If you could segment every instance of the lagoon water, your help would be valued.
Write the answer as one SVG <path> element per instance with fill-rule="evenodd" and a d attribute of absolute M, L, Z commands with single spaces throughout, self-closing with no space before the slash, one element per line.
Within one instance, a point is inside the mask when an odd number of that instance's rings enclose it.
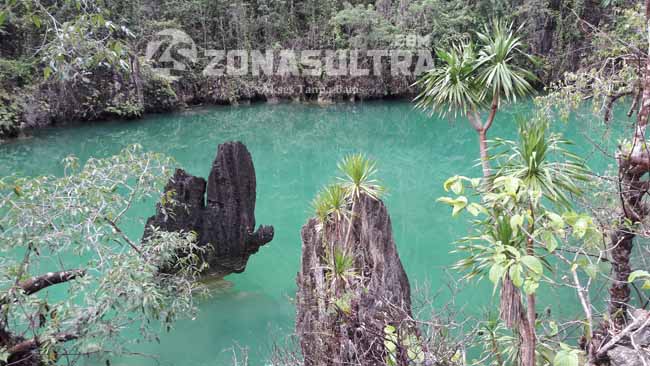
<path fill-rule="evenodd" d="M 435 302 L 441 304 L 452 296 L 445 287 L 457 284 L 459 275 L 446 269 L 454 262 L 453 241 L 467 233 L 466 220 L 451 217 L 449 208 L 434 201 L 444 194 L 441 183 L 454 174 L 479 176 L 477 136 L 465 120 L 452 121 L 435 118 L 415 109 L 406 101 L 383 101 L 325 106 L 292 104 L 200 108 L 174 114 L 154 115 L 138 121 L 113 121 L 48 129 L 36 132 L 34 136 L 0 145 L 0 177 L 14 173 L 26 176 L 62 173 L 61 160 L 71 153 L 81 158 L 110 156 L 129 144 L 139 143 L 146 149 L 165 153 L 174 157 L 180 166 L 192 174 L 207 177 L 219 143 L 238 139 L 247 145 L 253 157 L 257 176 L 256 223 L 275 225 L 275 239 L 251 258 L 246 271 L 211 284 L 212 297 L 200 301 L 197 318 L 180 321 L 171 332 L 161 334 L 161 342 L 133 345 L 133 351 L 155 355 L 157 359 L 137 357 L 113 360 L 112 365 L 157 365 L 218 366 L 231 364 L 233 346 L 248 347 L 251 366 L 263 365 L 275 341 L 281 343 L 293 331 L 295 278 L 300 259 L 300 230 L 310 213 L 310 201 L 322 186 L 336 178 L 336 162 L 347 153 L 363 151 L 378 162 L 379 176 L 389 193 L 386 199 L 400 256 L 412 285 L 425 288 L 434 293 L 443 288 Z M 553 128 L 580 143 L 574 151 L 589 158 L 591 168 L 604 169 L 609 161 L 591 145 L 582 133 L 590 133 L 589 139 L 604 143 L 607 150 L 613 151 L 615 144 L 581 123 L 571 122 L 567 124 L 557 123 Z M 473 313 L 479 312 L 493 301 L 491 285 L 486 282 L 465 284 L 456 299 L 457 306 Z M 515 138 L 515 115 L 525 115 L 532 108 L 528 102 L 501 111 L 489 137 Z M 134 207 L 127 229 L 134 240 L 140 239 L 145 218 L 154 212 L 153 201 Z M 549 306 L 555 312 L 567 311 L 558 302 L 546 299 L 540 306 Z"/>

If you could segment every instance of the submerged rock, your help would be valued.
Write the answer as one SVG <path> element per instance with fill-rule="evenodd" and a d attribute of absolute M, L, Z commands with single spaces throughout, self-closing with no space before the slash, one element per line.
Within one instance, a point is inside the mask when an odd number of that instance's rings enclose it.
<path fill-rule="evenodd" d="M 261 226 L 255 232 L 256 177 L 251 155 L 245 146 L 240 142 L 228 142 L 220 145 L 207 182 L 203 178 L 193 176 L 181 169 L 177 170 L 165 188 L 165 195 L 172 195 L 174 202 L 163 207 L 161 203 L 157 204 L 156 214 L 148 219 L 145 231 L 145 238 L 150 234 L 152 225 L 166 231 L 197 232 L 199 245 L 211 247 L 204 255 L 211 274 L 222 276 L 232 273 L 239 273 L 244 271 L 249 257 L 273 239 L 274 231 L 272 226 Z"/>
<path fill-rule="evenodd" d="M 400 260 L 392 234 L 391 221 L 386 208 L 381 201 L 362 194 L 354 210 L 351 238 L 346 240 L 348 221 L 321 223 L 315 218 L 310 219 L 302 230 L 302 254 L 301 267 L 297 277 L 297 309 L 296 330 L 299 337 L 305 365 L 368 365 L 385 364 L 387 358 L 394 357 L 399 365 L 408 352 L 405 344 L 410 342 L 411 350 L 420 349 L 410 355 L 420 359 L 422 349 L 417 343 L 418 336 L 412 317 L 409 281 Z M 338 284 L 333 282 L 336 276 L 328 259 L 337 248 L 343 248 L 353 259 L 353 268 Z M 391 347 L 387 342 L 394 344 L 395 352 L 388 351 Z"/>

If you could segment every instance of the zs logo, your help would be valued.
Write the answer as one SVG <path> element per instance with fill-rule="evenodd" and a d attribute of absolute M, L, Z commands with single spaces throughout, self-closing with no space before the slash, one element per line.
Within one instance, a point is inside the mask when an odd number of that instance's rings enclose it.
<path fill-rule="evenodd" d="M 197 59 L 197 49 L 195 44 L 191 38 L 183 31 L 176 29 L 166 29 L 156 33 L 156 39 L 148 43 L 145 57 L 147 61 L 152 62 L 154 72 L 174 80 L 179 77 L 172 75 L 172 70 L 177 71 L 185 71 L 188 67 L 188 63 L 194 63 Z"/>

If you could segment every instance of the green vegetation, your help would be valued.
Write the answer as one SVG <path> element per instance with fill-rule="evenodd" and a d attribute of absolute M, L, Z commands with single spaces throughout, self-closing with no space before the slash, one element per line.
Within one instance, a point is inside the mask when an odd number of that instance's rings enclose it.
<path fill-rule="evenodd" d="M 325 260 L 328 268 L 328 277 L 331 281 L 336 296 L 340 295 L 342 289 L 347 289 L 347 278 L 355 275 L 352 243 L 350 241 L 352 233 L 354 219 L 361 195 L 365 195 L 376 200 L 382 196 L 384 189 L 374 177 L 376 173 L 376 163 L 362 154 L 352 154 L 343 158 L 338 165 L 341 176 L 336 179 L 340 182 L 331 184 L 323 188 L 317 195 L 312 204 L 316 216 L 322 230 L 330 223 L 335 227 L 335 232 L 332 237 L 327 237 L 328 233 L 323 233 L 323 245 L 327 256 Z M 347 222 L 347 229 L 343 232 L 343 225 Z"/>
<path fill-rule="evenodd" d="M 453 329 L 469 334 L 466 348 L 481 348 L 480 357 L 468 361 L 459 349 L 446 350 L 444 364 L 550 366 L 606 365 L 612 350 L 623 347 L 639 353 L 634 334 L 648 322 L 650 274 L 634 241 L 648 236 L 650 155 L 646 133 L 650 109 L 650 56 L 648 46 L 650 4 L 532 1 L 523 4 L 462 0 L 340 1 L 200 0 L 163 1 L 154 5 L 128 1 L 72 0 L 45 3 L 38 0 L 7 0 L 0 7 L 0 136 L 17 136 L 23 125 L 39 125 L 25 116 L 55 121 L 114 117 L 139 118 L 148 111 L 170 111 L 184 103 L 237 101 L 235 90 L 245 82 L 204 77 L 199 71 L 210 59 L 200 53 L 184 82 L 156 75 L 140 56 L 157 31 L 171 27 L 183 29 L 202 49 L 345 49 L 422 48 L 435 52 L 437 64 L 414 85 L 422 89 L 415 101 L 418 107 L 440 115 L 466 118 L 478 134 L 483 177 L 453 176 L 443 183 L 450 196 L 437 199 L 452 208 L 451 217 L 467 217 L 471 232 L 457 243 L 455 252 L 462 257 L 454 266 L 468 280 L 488 278 L 500 300 L 473 329 Z M 156 233 L 141 244 L 124 233 L 130 208 L 141 199 L 157 196 L 170 174 L 171 159 L 132 147 L 109 159 L 91 159 L 81 168 L 74 157 L 66 158 L 64 175 L 28 178 L 11 176 L 0 179 L 0 366 L 56 364 L 63 353 L 79 359 L 89 355 L 120 355 L 128 352 L 119 331 L 135 324 L 141 339 L 152 340 L 181 316 L 193 315 L 197 279 L 203 268 L 194 233 Z M 338 163 L 340 178 L 320 191 L 312 203 L 323 245 L 321 264 L 328 303 L 327 312 L 338 325 L 353 314 L 353 295 L 365 293 L 353 230 L 363 198 L 375 203 L 386 192 L 375 178 L 377 165 L 363 154 L 351 154 Z M 630 108 L 626 117 L 636 119 L 617 144 L 614 173 L 592 174 L 581 157 L 569 151 L 571 143 L 553 130 L 575 113 L 604 123 L 588 126 L 595 131 L 629 127 L 612 112 L 620 101 Z M 388 365 L 423 365 L 425 344 L 412 326 L 401 334 L 389 319 L 382 319 L 378 356 Z M 545 81 L 550 85 L 534 100 L 535 112 L 519 121 L 517 139 L 486 138 L 503 105 L 531 96 Z M 564 320 L 537 307 L 539 297 L 549 294 L 552 287 L 575 294 L 583 313 Z M 67 257 L 83 258 L 81 269 L 67 265 Z M 597 284 L 609 286 L 607 293 L 590 292 Z M 40 296 L 40 290 L 56 285 L 49 297 Z M 357 324 L 349 333 L 362 332 L 364 324 Z M 193 90 L 209 90 L 197 98 Z"/>
<path fill-rule="evenodd" d="M 579 50 L 592 48 L 589 32 L 575 26 L 576 16 L 585 16 L 594 25 L 614 26 L 617 22 L 610 22 L 613 12 L 596 3 L 557 4 L 549 0 L 536 0 L 520 4 L 488 1 L 392 0 L 337 1 L 203 0 L 164 1 L 151 4 L 136 1 L 74 0 L 47 2 L 36 0 L 9 0 L 0 4 L 0 87 L 7 95 L 28 94 L 33 98 L 13 98 L 11 102 L 20 105 L 15 118 L 2 117 L 3 130 L 74 120 L 92 120 L 108 118 L 137 118 L 144 112 L 168 111 L 188 103 L 236 103 L 239 98 L 254 98 L 254 88 L 259 82 L 237 78 L 218 81 L 208 80 L 200 73 L 213 59 L 204 50 L 353 49 L 423 49 L 437 51 L 458 43 L 476 42 L 489 43 L 502 50 L 486 47 L 483 51 L 494 54 L 493 65 L 495 71 L 500 70 L 499 61 L 506 61 L 511 71 L 516 69 L 509 57 L 513 56 L 510 45 L 544 59 L 544 65 L 533 70 L 542 81 L 557 80 L 565 70 L 575 70 L 580 63 L 575 54 L 562 53 L 567 48 Z M 146 71 L 148 66 L 142 59 L 148 43 L 160 30 L 174 28 L 184 31 L 197 45 L 198 57 L 181 81 L 169 88 Z M 475 32 L 499 17 L 506 24 L 516 24 L 516 41 L 526 45 L 502 43 L 491 31 L 484 36 Z M 33 113 L 22 113 L 36 109 L 45 117 L 35 122 Z M 379 82 L 384 88 L 392 82 L 388 78 Z M 45 105 L 33 106 L 33 100 L 45 101 Z M 520 82 L 512 91 L 521 95 Z M 506 100 L 510 95 L 510 90 L 503 90 Z M 414 80 L 404 80 L 403 85 L 411 84 Z"/>
<path fill-rule="evenodd" d="M 5 177 L 0 182 L 0 265 L 0 365 L 51 365 L 60 360 L 64 354 L 68 363 L 89 355 L 101 357 L 128 353 L 130 344 L 138 339 L 156 340 L 159 332 L 170 328 L 178 317 L 191 315 L 195 308 L 193 297 L 201 288 L 197 279 L 204 263 L 198 258 L 201 251 L 194 243 L 194 233 L 177 233 L 157 232 L 142 244 L 124 234 L 124 226 L 129 220 L 128 209 L 143 198 L 157 196 L 170 173 L 172 161 L 158 154 L 144 153 L 135 145 L 122 151 L 119 155 L 105 159 L 91 159 L 81 168 L 75 156 L 65 159 L 65 175 L 61 177 L 46 176 L 33 178 Z M 120 334 L 123 329 L 135 324 L 140 334 L 130 342 L 124 342 Z M 46 297 L 40 291 L 52 286 Z M 80 257 L 83 265 L 78 267 Z"/>
<path fill-rule="evenodd" d="M 531 56 L 524 53 L 521 39 L 516 35 L 521 29 L 516 30 L 500 21 L 496 21 L 482 33 L 476 33 L 480 43 L 477 50 L 472 42 L 455 43 L 449 51 L 440 49 L 436 52 L 443 64 L 434 68 L 418 81 L 423 90 L 417 97 L 417 106 L 423 109 L 429 109 L 444 116 L 451 113 L 455 117 L 459 115 L 466 117 L 479 135 L 480 153 L 484 176 L 487 177 L 491 175 L 488 156 L 487 133 L 494 121 L 502 100 L 515 101 L 518 96 L 525 96 L 533 92 L 531 83 L 536 78 L 532 72 L 517 65 L 518 58 L 530 58 Z M 489 107 L 489 113 L 484 123 L 480 113 Z"/>
<path fill-rule="evenodd" d="M 500 291 L 499 320 L 492 318 L 481 328 L 485 349 L 483 361 L 496 365 L 517 363 L 521 365 L 604 365 L 625 353 L 629 356 L 620 364 L 646 363 L 634 337 L 647 326 L 647 297 L 637 288 L 633 297 L 630 285 L 641 279 L 646 290 L 649 278 L 647 269 L 632 270 L 635 265 L 646 266 L 642 261 L 646 248 L 633 251 L 635 238 L 644 236 L 647 229 L 647 173 L 650 163 L 648 155 L 646 130 L 650 113 L 650 59 L 647 39 L 637 36 L 648 29 L 650 3 L 644 8 L 616 9 L 617 26 L 592 29 L 597 46 L 592 66 L 567 74 L 563 81 L 552 85 L 547 94 L 535 100 L 537 111 L 535 117 L 519 124 L 519 142 L 496 139 L 491 142 L 496 170 L 487 185 L 480 185 L 477 180 L 456 176 L 445 182 L 445 190 L 454 192 L 457 197 L 444 197 L 438 200 L 453 207 L 454 216 L 465 210 L 480 220 L 473 220 L 474 234 L 462 240 L 457 250 L 465 256 L 455 267 L 468 272 L 467 278 L 487 276 Z M 589 173 L 581 158 L 568 151 L 569 142 L 550 132 L 550 126 L 575 114 L 580 124 L 590 120 L 604 121 L 603 128 L 590 124 L 591 133 L 600 134 L 614 121 L 613 106 L 628 97 L 628 119 L 636 115 L 632 129 L 621 129 L 623 137 L 619 142 L 615 158 L 616 172 L 610 176 L 597 176 Z M 580 339 L 570 343 L 560 321 L 549 314 L 541 318 L 535 307 L 536 297 L 545 291 L 543 283 L 575 291 L 583 313 L 570 320 L 579 322 Z M 437 106 L 451 105 L 461 109 L 471 105 L 470 92 L 464 95 L 463 103 L 452 103 L 441 88 L 430 87 L 431 101 L 440 96 Z M 479 202 L 472 202 L 463 192 L 468 184 L 477 194 Z M 594 283 L 610 284 L 607 293 L 596 291 Z M 608 303 L 608 311 L 602 311 L 595 303 Z M 457 52 L 450 60 L 461 65 L 457 60 L 463 56 Z M 608 142 L 593 141 L 598 149 Z M 616 122 L 623 126 L 625 120 L 620 117 Z M 472 55 L 463 58 L 472 64 Z M 592 193 L 588 198 L 583 195 L 584 191 Z"/>
<path fill-rule="evenodd" d="M 502 152 L 493 157 L 496 163 L 496 171 L 493 181 L 487 189 L 480 186 L 476 180 L 457 176 L 450 178 L 445 184 L 445 188 L 460 196 L 453 198 L 443 198 L 439 200 L 453 206 L 455 215 L 464 209 L 480 220 L 474 221 L 474 234 L 462 239 L 458 249 L 466 257 L 457 263 L 456 268 L 468 272 L 467 279 L 487 276 L 501 292 L 500 317 L 506 326 L 516 331 L 521 340 L 517 347 L 523 365 L 550 364 L 562 351 L 553 344 L 554 333 L 547 342 L 537 329 L 542 325 L 537 320 L 536 298 L 540 283 L 545 275 L 544 266 L 551 270 L 550 258 L 557 249 L 560 242 L 567 242 L 569 231 L 575 240 L 588 241 L 590 246 L 598 242 L 600 235 L 591 217 L 574 212 L 571 202 L 567 198 L 568 194 L 581 195 L 581 188 L 576 184 L 586 179 L 588 172 L 581 159 L 564 149 L 568 142 L 557 135 L 547 133 L 548 122 L 538 117 L 520 124 L 518 142 L 501 140 L 496 145 Z M 480 201 L 469 203 L 469 199 L 463 195 L 467 183 L 479 194 Z M 513 359 L 513 355 L 502 355 L 503 351 L 498 345 L 490 359 L 497 364 L 499 359 Z M 526 298 L 526 309 L 521 303 Z M 591 324 L 585 327 L 590 332 Z"/>

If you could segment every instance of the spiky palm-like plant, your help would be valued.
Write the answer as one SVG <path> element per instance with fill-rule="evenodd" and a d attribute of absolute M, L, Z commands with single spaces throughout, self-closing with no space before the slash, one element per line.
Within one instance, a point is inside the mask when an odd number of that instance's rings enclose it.
<path fill-rule="evenodd" d="M 357 154 L 351 154 L 345 157 L 339 162 L 338 167 L 343 176 L 338 178 L 342 185 L 347 190 L 348 196 L 357 200 L 362 192 L 374 199 L 379 199 L 384 192 L 384 190 L 379 183 L 374 177 L 377 171 L 375 161 L 358 152 Z"/>
<path fill-rule="evenodd" d="M 554 203 L 570 209 L 571 205 L 568 194 L 580 195 L 582 191 L 577 182 L 587 180 L 589 171 L 583 159 L 567 150 L 568 146 L 573 145 L 570 141 L 563 138 L 558 134 L 548 132 L 548 121 L 541 117 L 535 117 L 531 121 L 519 120 L 518 141 L 496 139 L 493 146 L 503 152 L 494 155 L 494 160 L 498 161 L 498 169 L 494 176 L 512 177 L 520 179 L 529 190 L 541 192 L 545 198 Z"/>
<path fill-rule="evenodd" d="M 476 71 L 479 64 L 474 44 L 470 42 L 453 44 L 449 50 L 440 49 L 436 51 L 437 57 L 442 61 L 441 66 L 430 70 L 416 84 L 423 88 L 422 94 L 418 94 L 416 106 L 423 109 L 430 109 L 432 113 L 437 113 L 443 116 L 450 116 L 467 115 L 480 107 L 484 106 L 484 92 Z"/>
<path fill-rule="evenodd" d="M 580 195 L 582 191 L 577 182 L 586 180 L 589 172 L 583 160 L 565 148 L 572 143 L 558 134 L 548 133 L 548 122 L 545 118 L 537 116 L 530 120 L 519 120 L 518 141 L 503 140 L 497 139 L 494 146 L 503 152 L 494 156 L 498 166 L 495 176 L 495 183 L 498 178 L 519 179 L 522 188 L 529 192 L 530 198 L 521 204 L 528 205 L 533 216 L 543 205 L 537 197 L 544 197 L 549 201 L 568 210 L 572 207 L 568 194 Z M 523 364 L 532 366 L 535 362 L 536 342 L 535 330 L 536 318 L 536 295 L 532 292 L 526 294 L 527 304 L 525 320 L 520 322 L 519 329 L 522 336 L 522 356 Z M 520 316 L 522 295 L 509 276 L 505 276 L 501 295 L 501 316 L 511 327 L 516 318 Z M 524 253 L 530 256 L 535 256 L 533 234 L 535 225 L 533 220 L 532 226 L 523 243 Z"/>
<path fill-rule="evenodd" d="M 349 218 L 348 200 L 347 191 L 341 184 L 336 183 L 325 186 L 317 195 L 312 202 L 312 206 L 319 224 L 315 228 L 322 233 L 323 248 L 329 257 L 334 258 L 335 254 L 334 242 L 330 243 L 327 237 L 325 228 L 328 223 L 332 222 L 336 225 L 336 236 L 335 240 L 340 240 L 340 230 L 338 225 L 344 220 Z"/>
<path fill-rule="evenodd" d="M 471 42 L 457 43 L 448 50 L 438 50 L 437 54 L 441 61 L 440 65 L 426 73 L 416 84 L 422 87 L 422 92 L 416 97 L 417 107 L 445 116 L 451 114 L 455 117 L 460 114 L 466 116 L 472 126 L 479 133 L 479 145 L 483 174 L 486 178 L 491 175 L 487 142 L 487 132 L 493 123 L 502 99 L 515 101 L 517 97 L 531 94 L 533 90 L 530 82 L 536 79 L 531 72 L 517 65 L 518 58 L 531 59 L 523 50 L 524 46 L 520 38 L 514 34 L 519 31 L 500 21 L 495 21 L 490 29 L 486 27 L 484 33 L 476 33 L 479 40 L 478 52 Z M 480 112 L 489 105 L 489 113 L 484 123 L 481 117 Z"/>
<path fill-rule="evenodd" d="M 337 248 L 333 251 L 333 255 L 327 255 L 326 260 L 327 278 L 331 281 L 333 288 L 338 289 L 340 288 L 339 284 L 344 284 L 348 285 L 350 279 L 356 276 L 356 271 L 354 265 L 354 257 L 350 254 L 346 253 L 346 251 L 339 248 Z"/>
<path fill-rule="evenodd" d="M 312 207 L 318 221 L 317 230 L 322 232 L 323 247 L 326 254 L 324 260 L 333 291 L 337 296 L 342 288 L 341 283 L 349 284 L 349 279 L 357 276 L 354 267 L 354 251 L 347 245 L 351 234 L 353 223 L 353 217 L 359 201 L 362 195 L 366 195 L 374 199 L 379 199 L 385 191 L 375 178 L 376 171 L 376 163 L 362 154 L 350 154 L 339 162 L 338 167 L 341 174 L 336 183 L 325 186 L 317 195 L 312 202 Z M 323 230 L 328 224 L 332 224 L 335 233 L 333 238 L 326 238 L 327 230 Z M 342 223 L 347 220 L 349 224 L 343 242 L 343 227 Z"/>
<path fill-rule="evenodd" d="M 521 55 L 525 59 L 533 59 L 530 55 L 523 53 L 524 44 L 515 33 L 520 33 L 521 28 L 514 30 L 511 24 L 507 24 L 502 21 L 495 21 L 491 27 L 485 26 L 484 31 L 476 33 L 481 45 L 478 61 L 478 70 L 479 83 L 490 89 L 489 94 L 493 99 L 502 97 L 515 102 L 518 96 L 524 96 L 534 91 L 529 81 L 537 79 L 532 72 L 517 65 L 516 58 Z"/>
<path fill-rule="evenodd" d="M 591 223 L 585 218 L 572 221 L 571 216 L 579 215 L 572 211 L 570 196 L 583 193 L 579 182 L 587 179 L 589 172 L 583 160 L 566 149 L 571 143 L 558 134 L 550 133 L 547 120 L 539 116 L 519 122 L 519 135 L 516 141 L 498 139 L 494 142 L 498 152 L 492 157 L 496 167 L 494 177 L 489 187 L 478 188 L 483 195 L 480 206 L 486 215 L 486 219 L 476 221 L 477 234 L 466 238 L 458 250 L 466 252 L 466 256 L 456 264 L 456 268 L 469 271 L 466 278 L 487 275 L 494 284 L 501 287 L 500 316 L 507 327 L 516 330 L 521 338 L 520 355 L 521 365 L 534 366 L 536 356 L 541 357 L 536 329 L 536 291 L 545 268 L 550 266 L 537 251 L 544 250 L 551 254 L 557 246 L 556 235 L 562 235 L 566 226 L 572 227 L 575 237 L 580 238 L 585 236 Z M 448 199 L 450 205 L 459 205 L 460 199 Z M 476 216 L 482 211 L 474 206 L 473 211 Z M 471 207 L 465 202 L 464 207 Z M 535 243 L 543 244 L 536 247 Z"/>
<path fill-rule="evenodd" d="M 324 187 L 317 195 L 312 202 L 312 207 L 317 218 L 323 224 L 333 219 L 337 221 L 341 221 L 348 216 L 348 201 L 347 196 L 348 194 L 346 188 L 340 184 L 331 184 Z"/>
<path fill-rule="evenodd" d="M 367 195 L 373 199 L 379 199 L 384 192 L 384 189 L 374 177 L 376 173 L 376 163 L 362 154 L 358 153 L 349 155 L 343 158 L 338 167 L 343 176 L 338 178 L 342 185 L 346 190 L 347 197 L 351 203 L 351 216 L 354 216 L 358 202 L 362 193 Z M 345 241 L 344 242 L 345 247 L 347 247 L 352 231 L 354 217 L 350 217 L 349 223 Z"/>

